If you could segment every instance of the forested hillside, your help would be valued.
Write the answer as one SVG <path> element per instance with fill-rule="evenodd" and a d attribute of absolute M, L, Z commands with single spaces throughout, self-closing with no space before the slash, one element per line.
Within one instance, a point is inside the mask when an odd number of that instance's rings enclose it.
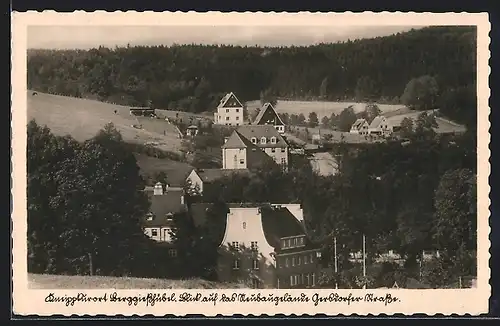
<path fill-rule="evenodd" d="M 91 97 L 126 105 L 176 109 L 193 112 L 210 111 L 214 109 L 223 93 L 233 90 L 241 100 L 254 100 L 267 95 L 290 99 L 367 100 L 398 103 L 407 83 L 412 79 L 427 75 L 435 77 L 440 98 L 456 100 L 463 94 L 475 96 L 476 52 L 476 32 L 475 27 L 430 27 L 385 37 L 303 47 L 264 48 L 260 47 L 183 45 L 167 46 L 104 48 L 85 50 L 28 50 L 28 88 L 40 91 L 78 97 Z M 465 113 L 463 108 L 456 110 L 453 104 L 447 113 L 449 117 L 462 123 L 470 119 L 470 111 L 475 111 L 475 106 Z"/>

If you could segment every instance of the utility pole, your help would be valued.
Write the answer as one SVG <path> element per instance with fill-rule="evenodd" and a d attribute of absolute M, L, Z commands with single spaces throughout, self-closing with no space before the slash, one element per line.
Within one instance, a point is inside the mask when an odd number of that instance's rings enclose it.
<path fill-rule="evenodd" d="M 363 234 L 363 283 L 364 281 L 363 289 L 367 288 L 366 287 L 366 244 L 365 246 L 366 238 L 364 232 Z"/>
<path fill-rule="evenodd" d="M 336 274 L 338 272 L 337 257 L 337 244 L 336 237 L 334 237 L 334 269 Z"/>

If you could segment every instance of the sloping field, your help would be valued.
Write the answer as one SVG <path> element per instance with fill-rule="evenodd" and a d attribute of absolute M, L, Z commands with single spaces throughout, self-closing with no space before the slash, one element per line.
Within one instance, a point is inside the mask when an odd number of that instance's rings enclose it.
<path fill-rule="evenodd" d="M 438 126 L 435 130 L 438 134 L 439 133 L 465 132 L 466 130 L 465 126 L 456 123 L 440 117 L 436 117 L 436 121 Z M 410 112 L 393 116 L 388 117 L 388 121 L 393 125 L 400 125 L 401 121 L 405 118 L 411 119 L 415 122 L 415 121 L 422 112 L 423 111 L 410 111 Z M 432 110 L 429 110 L 428 113 L 432 113 Z"/>
<path fill-rule="evenodd" d="M 179 152 L 181 147 L 181 140 L 175 127 L 164 120 L 149 118 L 138 118 L 129 114 L 129 107 L 89 100 L 41 93 L 33 96 L 31 90 L 27 95 L 27 114 L 28 120 L 35 119 L 39 125 L 47 125 L 56 135 L 64 135 L 69 134 L 79 141 L 83 141 L 92 137 L 108 122 L 112 122 L 121 133 L 126 141 L 143 144 L 148 143 L 154 143 L 155 147 L 166 151 Z M 143 124 L 143 129 L 137 129 L 132 126 Z"/>
<path fill-rule="evenodd" d="M 198 279 L 177 280 L 161 279 L 150 279 L 140 278 L 118 277 L 96 276 L 70 276 L 58 275 L 36 274 L 28 274 L 28 287 L 32 289 L 56 289 L 60 288 L 69 289 L 217 289 L 246 288 L 239 284 L 231 284 L 214 282 Z"/>
<path fill-rule="evenodd" d="M 167 175 L 167 179 L 168 183 L 172 186 L 183 186 L 186 179 L 188 175 L 193 169 L 193 167 L 186 163 L 175 161 L 168 159 L 161 159 L 141 154 L 136 154 L 137 163 L 143 175 L 148 175 L 152 176 L 159 172 L 163 172 Z"/>
<path fill-rule="evenodd" d="M 318 115 L 319 121 L 324 116 L 330 117 L 332 113 L 339 114 L 346 108 L 352 105 L 356 113 L 365 110 L 366 103 L 344 102 L 316 101 L 289 101 L 279 100 L 276 109 L 279 113 L 299 114 L 303 113 L 307 120 L 309 113 L 314 112 Z M 383 113 L 390 112 L 397 110 L 404 110 L 404 105 L 399 105 L 377 104 Z M 246 103 L 249 110 L 253 110 L 261 107 L 260 101 L 251 101 Z"/>

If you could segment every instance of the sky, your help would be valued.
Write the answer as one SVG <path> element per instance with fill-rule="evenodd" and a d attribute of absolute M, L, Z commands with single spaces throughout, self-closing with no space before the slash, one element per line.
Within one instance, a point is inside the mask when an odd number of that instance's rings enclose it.
<path fill-rule="evenodd" d="M 188 26 L 90 26 L 28 26 L 28 48 L 59 49 L 87 49 L 102 46 L 110 47 L 132 45 L 151 45 L 194 44 L 221 44 L 271 46 L 288 46 L 293 45 L 300 46 L 321 43 L 332 43 L 363 38 L 371 38 L 379 36 L 385 36 L 410 30 L 419 26 L 311 26 L 307 27 L 301 26 Z"/>

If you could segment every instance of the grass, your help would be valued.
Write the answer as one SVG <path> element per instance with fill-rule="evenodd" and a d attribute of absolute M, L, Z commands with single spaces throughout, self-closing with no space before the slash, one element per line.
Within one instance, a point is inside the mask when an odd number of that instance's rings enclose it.
<path fill-rule="evenodd" d="M 153 279 L 125 277 L 91 276 L 71 276 L 59 275 L 37 274 L 28 274 L 28 287 L 32 289 L 55 289 L 59 288 L 76 289 L 105 289 L 109 288 L 118 289 L 221 289 L 244 288 L 241 284 L 224 283 L 208 281 L 200 279 L 173 280 L 167 279 Z"/>
<path fill-rule="evenodd" d="M 365 108 L 366 103 L 346 102 L 322 101 L 291 101 L 279 100 L 277 106 L 275 107 L 278 113 L 298 114 L 303 113 L 307 120 L 309 113 L 314 112 L 318 115 L 319 121 L 324 116 L 330 117 L 332 113 L 339 114 L 346 108 L 352 105 L 356 113 L 363 111 Z M 394 111 L 405 112 L 405 107 L 401 104 L 396 105 L 384 104 L 377 104 L 383 113 L 389 113 Z M 261 107 L 260 101 L 251 101 L 246 103 L 249 110 L 253 110 Z"/>
<path fill-rule="evenodd" d="M 142 174 L 145 176 L 154 176 L 156 173 L 163 172 L 167 175 L 167 179 L 169 183 L 173 186 L 182 186 L 184 183 L 189 173 L 192 171 L 193 167 L 187 163 L 176 161 L 169 159 L 161 159 L 153 157 L 148 156 L 143 154 L 135 154 L 137 162 Z"/>
<path fill-rule="evenodd" d="M 181 140 L 175 127 L 164 120 L 131 116 L 129 112 L 130 107 L 100 102 L 93 100 L 83 99 L 40 93 L 34 96 L 30 90 L 27 94 L 27 110 L 28 120 L 35 119 L 38 124 L 48 126 L 55 135 L 70 135 L 78 141 L 84 141 L 94 136 L 107 123 L 112 122 L 122 134 L 125 141 L 143 144 L 150 143 L 159 149 L 179 153 L 181 148 Z M 137 129 L 132 126 L 143 124 L 143 129 Z"/>

